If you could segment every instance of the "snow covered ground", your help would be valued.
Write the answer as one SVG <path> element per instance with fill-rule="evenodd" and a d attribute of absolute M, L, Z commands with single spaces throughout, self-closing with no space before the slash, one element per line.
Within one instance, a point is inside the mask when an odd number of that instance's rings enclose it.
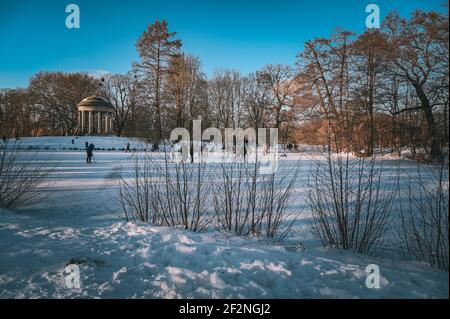
<path fill-rule="evenodd" d="M 107 150 L 95 152 L 95 164 L 87 166 L 84 162 L 84 152 L 71 150 L 71 137 L 26 139 L 22 142 L 29 146 L 41 145 L 38 158 L 49 160 L 54 168 L 51 177 L 52 182 L 43 200 L 16 211 L 0 210 L 0 298 L 89 298 L 93 297 L 108 298 L 346 298 L 448 298 L 449 274 L 418 263 L 357 255 L 353 253 L 321 248 L 309 236 L 305 229 L 304 215 L 300 216 L 293 233 L 283 244 L 271 245 L 252 240 L 229 236 L 213 231 L 194 233 L 179 229 L 125 223 L 112 214 L 117 208 L 111 199 L 117 193 L 113 177 L 127 161 L 128 155 L 118 150 L 126 144 L 127 139 L 110 137 L 85 138 Z M 64 270 L 67 264 L 77 264 L 80 268 L 81 289 L 70 289 L 66 286 Z M 378 265 L 381 273 L 381 289 L 366 288 L 366 267 L 369 263 Z M 289 154 L 280 165 L 294 165 L 299 158 L 299 154 Z M 301 174 L 297 188 L 301 193 L 305 175 Z M 74 142 L 84 148 L 85 137 Z M 301 242 L 305 249 L 297 249 L 296 244 Z M 408 162 L 401 162 L 404 167 L 412 167 Z M 132 139 L 132 147 L 141 143 Z M 306 168 L 309 160 L 304 159 Z"/>

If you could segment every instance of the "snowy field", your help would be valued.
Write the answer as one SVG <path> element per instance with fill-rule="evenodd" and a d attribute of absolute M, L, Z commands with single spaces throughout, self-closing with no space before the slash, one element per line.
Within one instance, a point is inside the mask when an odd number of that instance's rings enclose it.
<path fill-rule="evenodd" d="M 423 264 L 404 261 L 398 258 L 372 257 L 323 248 L 311 237 L 306 228 L 307 206 L 304 202 L 305 180 L 311 161 L 310 153 L 290 154 L 279 161 L 281 166 L 303 165 L 295 188 L 299 195 L 292 206 L 297 218 L 292 234 L 283 242 L 276 245 L 260 241 L 229 236 L 212 230 L 196 234 L 185 230 L 122 222 L 114 213 L 119 209 L 111 199 L 118 195 L 114 177 L 127 162 L 129 155 L 122 152 L 129 139 L 110 137 L 78 138 L 73 145 L 70 137 L 43 137 L 22 140 L 22 146 L 39 150 L 36 158 L 48 161 L 53 168 L 50 187 L 44 190 L 46 198 L 14 212 L 0 210 L 0 298 L 254 298 L 449 298 L 449 274 Z M 65 284 L 64 269 L 68 263 L 80 265 L 81 289 L 68 289 Z M 366 267 L 369 263 L 378 265 L 381 273 L 381 289 L 366 288 Z M 96 145 L 95 164 L 85 165 L 84 144 L 86 140 Z M 406 160 L 392 160 L 393 169 L 412 170 L 416 165 Z M 141 149 L 142 143 L 137 140 L 130 140 L 131 148 Z"/>

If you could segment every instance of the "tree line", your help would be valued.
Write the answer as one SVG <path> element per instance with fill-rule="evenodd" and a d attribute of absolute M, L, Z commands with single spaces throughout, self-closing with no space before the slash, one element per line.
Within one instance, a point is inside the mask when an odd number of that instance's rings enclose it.
<path fill-rule="evenodd" d="M 268 65 L 245 76 L 237 70 L 217 70 L 209 78 L 202 70 L 200 58 L 182 51 L 182 42 L 164 20 L 151 23 L 137 40 L 136 46 L 140 59 L 133 63 L 128 74 L 108 74 L 99 80 L 85 73 L 41 72 L 32 77 L 26 89 L 0 89 L 0 134 L 6 136 L 73 135 L 77 125 L 77 104 L 87 96 L 97 94 L 108 98 L 115 108 L 114 120 L 116 134 L 143 137 L 157 144 L 169 137 L 171 130 L 176 127 L 191 129 L 192 120 L 201 118 L 203 126 L 221 128 L 278 127 L 281 143 L 327 144 L 337 151 L 347 151 L 362 155 L 371 155 L 377 147 L 390 147 L 395 153 L 407 146 L 413 155 L 425 152 L 429 158 L 440 158 L 448 149 L 448 118 L 449 44 L 448 14 L 416 11 L 408 18 L 403 18 L 396 12 L 391 13 L 384 19 L 380 29 L 367 29 L 362 35 L 337 29 L 329 38 L 316 38 L 306 42 L 298 57 L 296 65 Z"/>

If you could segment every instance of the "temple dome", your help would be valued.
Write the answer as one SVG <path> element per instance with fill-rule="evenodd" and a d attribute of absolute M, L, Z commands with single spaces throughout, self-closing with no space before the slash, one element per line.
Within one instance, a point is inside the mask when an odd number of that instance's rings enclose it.
<path fill-rule="evenodd" d="M 91 96 L 84 99 L 78 104 L 78 106 L 95 107 L 106 107 L 113 108 L 113 107 L 109 101 L 102 97 L 97 96 L 93 95 L 95 96 Z"/>

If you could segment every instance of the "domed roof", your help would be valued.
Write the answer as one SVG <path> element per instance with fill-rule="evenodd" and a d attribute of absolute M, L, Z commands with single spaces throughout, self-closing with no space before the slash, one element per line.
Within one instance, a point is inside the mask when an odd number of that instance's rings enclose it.
<path fill-rule="evenodd" d="M 84 99 L 77 105 L 80 106 L 91 106 L 95 107 L 96 106 L 109 107 L 113 108 L 113 107 L 109 101 L 102 97 L 97 96 L 93 95 L 95 96 L 91 96 Z"/>

